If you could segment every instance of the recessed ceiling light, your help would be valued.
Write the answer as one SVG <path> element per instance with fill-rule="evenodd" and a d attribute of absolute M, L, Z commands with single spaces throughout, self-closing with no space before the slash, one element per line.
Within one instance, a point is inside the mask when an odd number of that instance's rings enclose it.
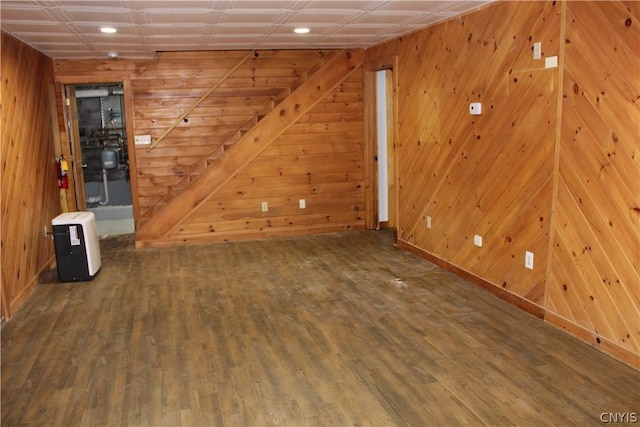
<path fill-rule="evenodd" d="M 308 28 L 300 27 L 302 28 L 298 28 L 294 29 L 294 32 L 298 34 L 304 34 L 309 33 L 310 29 Z"/>
<path fill-rule="evenodd" d="M 112 34 L 117 32 L 117 30 L 115 28 L 111 27 L 103 27 L 99 30 L 103 33 Z"/>
<path fill-rule="evenodd" d="M 116 52 L 110 52 L 106 55 L 110 58 L 114 59 L 118 57 L 118 53 Z"/>

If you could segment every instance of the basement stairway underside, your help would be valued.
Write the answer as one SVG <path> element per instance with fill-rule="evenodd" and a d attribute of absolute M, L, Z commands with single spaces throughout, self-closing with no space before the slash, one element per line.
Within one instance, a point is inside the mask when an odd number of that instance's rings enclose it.
<path fill-rule="evenodd" d="M 182 236 L 174 236 L 182 221 L 199 208 L 203 203 L 212 198 L 235 176 L 263 151 L 344 81 L 355 70 L 361 67 L 364 54 L 362 50 L 345 50 L 331 53 L 320 60 L 290 86 L 278 90 L 277 95 L 270 97 L 269 102 L 246 120 L 238 125 L 222 143 L 202 155 L 199 161 L 182 168 L 179 180 L 167 188 L 166 193 L 162 196 L 137 219 L 136 243 L 137 247 L 158 246 L 160 241 L 188 241 Z M 312 230 L 316 225 L 310 224 L 305 227 Z"/>

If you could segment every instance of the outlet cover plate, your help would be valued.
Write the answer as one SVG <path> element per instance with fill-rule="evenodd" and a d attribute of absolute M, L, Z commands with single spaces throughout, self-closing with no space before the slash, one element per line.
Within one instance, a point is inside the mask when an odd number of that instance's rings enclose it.
<path fill-rule="evenodd" d="M 550 57 L 546 57 L 545 60 L 545 67 L 546 69 L 550 68 L 554 68 L 558 67 L 558 58 L 557 56 L 554 56 Z"/>
<path fill-rule="evenodd" d="M 534 255 L 532 252 L 528 251 L 526 251 L 525 254 L 525 267 L 528 269 L 533 270 L 534 259 Z"/>
<path fill-rule="evenodd" d="M 474 235 L 474 245 L 478 247 L 482 247 L 483 243 L 483 241 L 482 236 L 478 235 Z"/>

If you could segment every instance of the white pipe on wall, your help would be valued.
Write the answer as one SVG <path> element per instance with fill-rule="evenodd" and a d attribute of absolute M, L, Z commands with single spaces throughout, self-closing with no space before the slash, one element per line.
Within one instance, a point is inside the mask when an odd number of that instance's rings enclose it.
<path fill-rule="evenodd" d="M 109 200 L 108 183 L 107 174 L 107 170 L 103 168 L 102 171 L 103 179 L 104 193 L 105 197 L 104 200 L 100 201 L 99 203 L 100 205 L 104 205 L 108 204 Z"/>

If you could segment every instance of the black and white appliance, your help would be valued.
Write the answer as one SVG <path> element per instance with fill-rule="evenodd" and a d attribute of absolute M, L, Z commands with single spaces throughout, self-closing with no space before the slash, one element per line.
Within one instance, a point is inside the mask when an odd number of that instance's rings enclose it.
<path fill-rule="evenodd" d="M 91 212 L 71 212 L 61 214 L 52 220 L 53 231 L 58 278 L 62 282 L 86 281 L 94 278 L 102 264 L 95 215 Z"/>

